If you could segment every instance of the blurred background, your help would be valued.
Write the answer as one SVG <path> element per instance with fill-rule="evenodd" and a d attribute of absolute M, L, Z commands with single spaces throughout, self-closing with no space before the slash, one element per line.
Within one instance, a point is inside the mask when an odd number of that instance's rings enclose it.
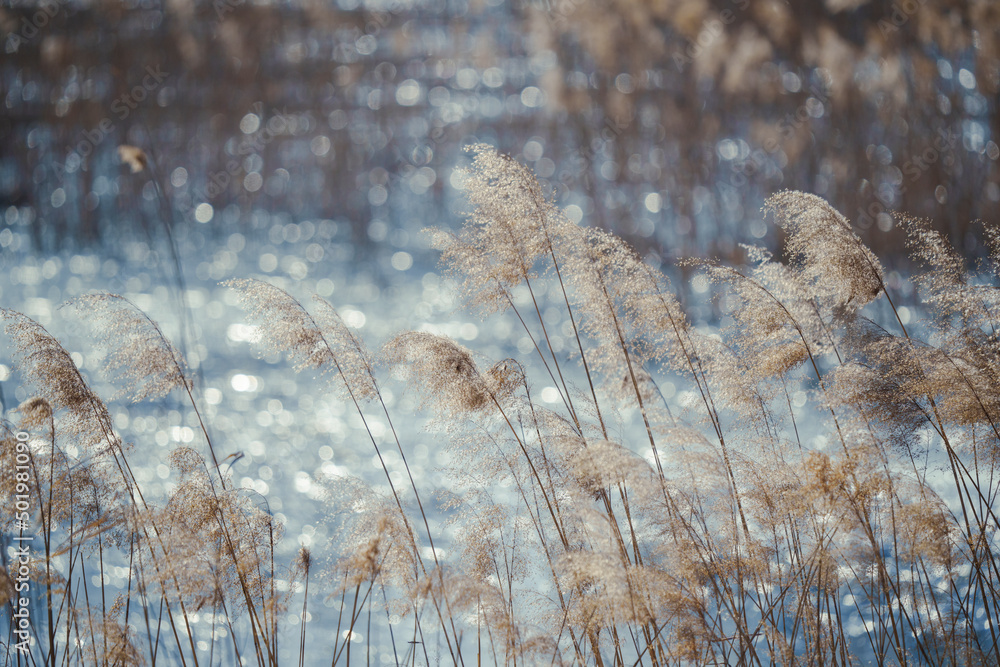
<path fill-rule="evenodd" d="M 161 324 L 194 369 L 206 421 L 236 483 L 253 491 L 286 529 L 281 558 L 331 538 L 320 479 L 351 473 L 377 486 L 386 482 L 356 413 L 314 379 L 294 375 L 279 354 L 256 361 L 248 343 L 255 333 L 222 280 L 259 276 L 307 302 L 313 293 L 328 299 L 371 347 L 400 330 L 417 328 L 451 336 L 490 360 L 533 353 L 533 343 L 510 317 L 483 322 L 459 308 L 420 230 L 460 225 L 468 208 L 462 189 L 463 146 L 487 142 L 530 166 L 572 220 L 615 231 L 673 276 L 694 322 L 720 316 L 707 297 L 708 282 L 674 267 L 678 258 L 698 256 L 743 263 L 742 242 L 780 248 L 776 229 L 759 212 L 766 196 L 784 189 L 802 189 L 829 199 L 889 266 L 888 284 L 912 302 L 903 237 L 888 212 L 896 209 L 929 218 L 969 257 L 982 253 L 976 219 L 996 225 L 1000 198 L 997 95 L 1000 84 L 1000 4 L 994 0 L 441 0 L 0 0 L 0 305 L 23 311 L 60 339 L 101 397 L 116 394 L 112 379 L 101 379 L 102 353 L 92 345 L 86 314 L 59 305 L 92 289 L 122 293 Z M 174 479 L 164 460 L 176 446 L 200 446 L 198 419 L 176 394 L 154 403 L 110 406 L 116 427 L 137 449 L 136 477 L 146 490 L 168 490 Z M 407 439 L 409 467 L 428 489 L 447 488 L 445 438 L 424 432 L 418 399 L 392 383 L 382 394 Z M 0 406 L 6 412 L 31 395 L 20 383 L 0 333 Z M 543 303 L 554 353 L 569 354 L 572 331 Z M 559 393 L 540 376 L 537 395 L 554 407 Z M 332 628 L 336 609 L 315 610 L 319 626 Z M 402 460 L 386 456 L 387 468 L 403 480 Z M 431 526 L 444 529 L 444 509 L 431 508 Z M 385 438 L 389 426 L 371 416 L 367 424 Z M 389 642 L 389 626 L 379 620 L 377 642 Z M 660 393 L 669 401 L 676 387 L 664 377 Z"/>
<path fill-rule="evenodd" d="M 694 255 L 740 261 L 739 243 L 777 245 L 773 226 L 764 224 L 759 209 L 766 195 L 790 187 L 826 197 L 881 255 L 899 256 L 904 244 L 886 211 L 896 209 L 931 218 L 961 249 L 976 252 L 973 220 L 998 221 L 997 91 L 1000 86 L 1000 4 L 990 0 L 551 0 L 308 0 L 284 3 L 249 0 L 1 0 L 0 9 L 0 247 L 45 254 L 92 246 L 113 257 L 124 240 L 151 240 L 167 226 L 196 247 L 238 232 L 252 240 L 304 221 L 333 226 L 353 257 L 363 257 L 374 245 L 410 249 L 423 226 L 455 224 L 464 207 L 454 169 L 463 164 L 462 146 L 477 141 L 492 143 L 532 167 L 572 218 L 621 233 L 654 261 Z M 120 144 L 136 145 L 149 155 L 148 168 L 135 173 L 118 158 Z"/>

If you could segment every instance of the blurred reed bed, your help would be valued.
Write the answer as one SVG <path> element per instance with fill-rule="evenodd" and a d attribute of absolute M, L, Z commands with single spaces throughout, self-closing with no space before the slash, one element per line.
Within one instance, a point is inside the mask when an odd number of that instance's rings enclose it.
<path fill-rule="evenodd" d="M 163 497 L 146 497 L 132 467 L 149 464 L 143 443 L 125 444 L 116 434 L 109 413 L 60 342 L 23 314 L 3 310 L 21 380 L 36 395 L 8 416 L 1 461 L 4 493 L 14 496 L 15 432 L 30 431 L 32 517 L 42 544 L 30 561 L 37 600 L 31 654 L 7 654 L 23 664 L 278 664 L 293 655 L 299 664 L 548 664 L 995 664 L 998 659 L 997 457 L 1000 384 L 996 322 L 1000 234 L 983 229 L 991 260 L 974 271 L 926 221 L 899 216 L 923 270 L 915 278 L 931 318 L 916 329 L 894 301 L 878 259 L 823 199 L 794 191 L 774 195 L 765 209 L 786 235 L 785 262 L 747 246 L 748 267 L 692 261 L 695 278 L 714 282 L 727 319 L 717 330 L 693 324 L 664 276 L 611 233 L 575 225 L 551 202 L 528 168 L 479 145 L 464 185 L 473 209 L 462 230 L 428 232 L 467 307 L 485 318 L 504 312 L 521 323 L 534 351 L 518 359 L 489 360 L 442 335 L 404 331 L 373 351 L 324 299 L 306 302 L 263 280 L 229 280 L 257 329 L 262 354 L 285 353 L 292 371 L 313 373 L 320 387 L 354 408 L 387 484 L 377 488 L 346 474 L 321 480 L 335 537 L 322 555 L 303 548 L 294 562 L 275 562 L 281 531 L 260 495 L 233 485 L 227 466 L 240 454 L 213 444 L 187 364 L 156 323 L 123 296 L 95 293 L 72 302 L 106 351 L 105 366 L 126 400 L 159 400 L 171 392 L 182 395 L 202 426 L 202 448 L 177 448 L 168 459 L 179 480 Z M 401 383 L 448 442 L 447 489 L 432 488 L 405 464 L 413 435 L 394 425 L 415 422 L 390 410 L 385 387 Z M 389 650 L 371 645 L 372 617 L 389 619 Z M 110 559 L 127 563 L 124 591 L 105 586 Z M 335 628 L 308 624 L 317 602 L 336 610 Z M 549 307 L 561 306 L 568 349 L 556 344 Z M 1 574 L 0 595 L 11 610 L 14 571 Z M 285 647 L 293 612 L 299 625 L 294 648 Z M 539 384 L 554 392 L 554 400 L 539 400 Z M 683 392 L 662 392 L 664 382 L 677 382 Z"/>

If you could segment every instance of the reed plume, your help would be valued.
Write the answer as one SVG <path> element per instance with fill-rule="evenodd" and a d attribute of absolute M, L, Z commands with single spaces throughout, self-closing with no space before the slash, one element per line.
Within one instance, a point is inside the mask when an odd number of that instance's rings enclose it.
<path fill-rule="evenodd" d="M 688 263 L 697 280 L 713 287 L 723 325 L 692 320 L 665 276 L 614 235 L 576 225 L 552 202 L 528 169 L 480 144 L 464 181 L 472 209 L 462 230 L 430 232 L 467 307 L 483 317 L 504 316 L 519 327 L 517 347 L 530 355 L 491 362 L 446 336 L 420 331 L 399 332 L 374 354 L 331 304 L 319 298 L 308 308 L 281 287 L 253 279 L 232 281 L 264 350 L 285 354 L 295 371 L 313 371 L 355 414 L 385 479 L 379 485 L 342 473 L 318 480 L 331 534 L 329 553 L 304 549 L 285 565 L 275 563 L 283 529 L 258 495 L 237 487 L 191 448 L 170 452 L 171 485 L 155 500 L 143 494 L 105 408 L 58 341 L 28 317 L 3 310 L 17 363 L 33 395 L 10 416 L 29 435 L 30 478 L 24 482 L 46 534 L 45 555 L 32 561 L 31 574 L 66 611 L 51 614 L 47 645 L 66 662 L 153 663 L 166 643 L 190 664 L 216 655 L 216 632 L 204 633 L 198 618 L 224 619 L 228 652 L 238 662 L 278 665 L 282 620 L 299 607 L 298 663 L 312 650 L 333 665 L 376 655 L 397 663 L 612 664 L 995 664 L 1000 658 L 1000 524 L 996 511 L 1000 438 L 1000 371 L 996 322 L 1000 234 L 985 229 L 989 254 L 977 273 L 927 221 L 905 219 L 923 303 L 900 306 L 897 284 L 837 210 L 815 195 L 782 191 L 765 207 L 786 234 L 781 254 L 746 246 L 744 267 L 709 260 Z M 122 297 L 100 293 L 75 300 L 93 319 L 109 373 L 129 400 L 156 400 L 180 388 L 201 420 L 189 369 L 155 322 Z M 408 403 L 433 414 L 427 427 L 444 439 L 434 476 L 410 465 L 414 437 L 394 413 Z M 128 560 L 128 595 L 108 607 L 105 581 L 88 585 L 81 568 L 113 552 Z M 16 493 L 14 424 L 5 424 L 0 461 L 3 491 Z M 324 585 L 337 624 L 331 642 L 310 616 L 316 587 Z M 10 598 L 14 572 L 0 573 L 0 599 Z M 417 400 L 389 400 L 392 381 Z M 373 622 L 387 638 L 373 640 Z"/>
<path fill-rule="evenodd" d="M 160 326 L 124 296 L 108 293 L 95 293 L 82 296 L 68 302 L 80 315 L 86 314 L 88 323 L 94 331 L 93 341 L 99 345 L 104 353 L 104 370 L 119 388 L 119 393 L 112 400 L 123 398 L 136 402 L 162 397 L 176 388 L 190 390 L 192 384 L 188 376 L 187 363 L 162 332 Z"/>
<path fill-rule="evenodd" d="M 314 369 L 322 373 L 336 373 L 343 382 L 342 390 L 354 394 L 358 400 L 372 398 L 378 393 L 374 378 L 373 364 L 365 347 L 343 321 L 334 308 L 317 297 L 322 313 L 315 318 L 293 297 L 281 288 L 259 280 L 232 280 L 223 284 L 237 291 L 251 321 L 259 323 L 256 333 L 256 342 L 269 351 L 285 353 L 297 371 Z"/>
<path fill-rule="evenodd" d="M 22 314 L 8 309 L 1 309 L 0 314 L 6 322 L 5 330 L 13 343 L 12 354 L 18 371 L 34 394 L 47 402 L 60 416 L 60 426 L 65 435 L 76 440 L 81 447 L 94 452 L 112 452 L 121 448 L 122 443 L 114 432 L 110 416 L 105 405 L 91 389 L 69 354 L 61 344 L 39 324 Z"/>

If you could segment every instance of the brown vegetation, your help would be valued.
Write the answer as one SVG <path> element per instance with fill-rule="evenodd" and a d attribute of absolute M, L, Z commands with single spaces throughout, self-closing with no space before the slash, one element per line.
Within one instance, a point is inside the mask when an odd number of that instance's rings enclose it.
<path fill-rule="evenodd" d="M 303 619 L 320 569 L 339 602 L 340 619 L 333 642 L 311 640 L 303 622 L 298 659 L 350 663 L 356 631 L 374 606 L 407 619 L 413 627 L 412 659 L 429 661 L 436 640 L 444 662 L 612 664 L 850 664 L 864 658 L 879 664 L 996 664 L 1000 566 L 995 545 L 1000 373 L 993 263 L 979 277 L 927 222 L 905 219 L 930 320 L 918 340 L 907 311 L 896 307 L 881 265 L 838 212 L 816 196 L 787 191 L 770 199 L 768 209 L 787 235 L 787 265 L 752 247 L 750 267 L 694 263 L 692 273 L 716 283 L 729 324 L 716 331 L 693 325 L 665 279 L 615 236 L 571 223 L 544 195 L 529 169 L 480 145 L 466 185 L 474 211 L 462 231 L 432 233 L 468 306 L 486 315 L 510 312 L 534 345 L 533 359 L 487 361 L 449 339 L 425 332 L 401 333 L 373 354 L 325 301 L 310 310 L 287 292 L 257 280 L 232 281 L 268 349 L 286 353 L 297 371 L 314 370 L 356 409 L 388 482 L 387 496 L 352 476 L 327 480 L 327 508 L 338 529 L 332 566 L 304 551 L 287 567 L 303 586 Z M 59 342 L 26 316 L 4 310 L 22 379 L 37 395 L 12 416 L 32 436 L 30 489 L 46 541 L 32 568 L 51 601 L 39 663 L 153 664 L 166 643 L 185 665 L 209 658 L 196 642 L 218 640 L 192 631 L 192 614 L 213 613 L 228 627 L 234 654 L 257 664 L 277 664 L 279 626 L 293 598 L 275 587 L 280 526 L 222 471 L 206 427 L 204 452 L 180 448 L 169 459 L 182 481 L 163 502 L 146 498 L 129 465 L 135 454 L 116 437 L 108 413 Z M 86 297 L 113 372 L 124 370 L 122 393 L 136 401 L 179 389 L 199 411 L 185 363 L 153 322 L 120 296 Z M 390 474 L 385 447 L 406 462 L 408 433 L 397 431 L 383 397 L 384 372 L 406 382 L 451 441 L 448 535 L 429 520 L 422 480 Z M 119 603 L 84 574 L 101 570 L 108 549 L 126 553 L 131 566 Z M 13 496 L 14 424 L 7 426 L 0 462 L 4 495 Z M 556 388 L 557 410 L 538 400 L 536 382 Z M 370 409 L 390 424 L 385 439 L 368 428 Z M 542 309 L 561 305 L 565 324 L 556 332 Z M 673 401 L 660 390 L 669 377 L 685 390 Z M 233 624 L 249 628 L 250 645 L 239 644 Z M 995 260 L 1000 256 L 997 232 L 985 231 Z"/>

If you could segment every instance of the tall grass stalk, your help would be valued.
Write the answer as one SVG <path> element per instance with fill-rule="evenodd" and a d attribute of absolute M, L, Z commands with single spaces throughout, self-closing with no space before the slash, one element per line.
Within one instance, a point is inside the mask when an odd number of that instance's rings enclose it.
<path fill-rule="evenodd" d="M 983 231 L 990 256 L 977 272 L 927 222 L 900 217 L 922 269 L 913 277 L 924 299 L 920 309 L 899 307 L 898 288 L 844 217 L 818 197 L 790 191 L 773 196 L 765 211 L 785 232 L 784 262 L 760 248 L 746 247 L 746 265 L 687 262 L 700 293 L 712 289 L 723 317 L 719 327 L 691 321 L 663 274 L 613 235 L 574 224 L 550 201 L 528 168 L 479 145 L 464 184 L 472 209 L 463 229 L 428 232 L 465 306 L 484 318 L 508 317 L 526 356 L 490 361 L 443 335 L 403 331 L 372 352 L 329 302 L 301 301 L 283 288 L 258 280 L 230 280 L 268 352 L 283 352 L 295 370 L 315 373 L 330 399 L 352 407 L 386 482 L 380 486 L 346 475 L 319 480 L 335 537 L 326 560 L 305 549 L 286 568 L 277 557 L 282 528 L 255 494 L 234 484 L 218 453 L 186 362 L 154 321 L 123 296 L 96 293 L 77 300 L 105 351 L 105 370 L 127 400 L 158 400 L 180 390 L 204 441 L 201 452 L 180 446 L 168 456 L 176 484 L 154 495 L 132 473 L 138 455 L 115 432 L 109 411 L 56 338 L 21 313 L 3 310 L 20 378 L 32 395 L 3 422 L 2 485 L 10 496 L 27 489 L 34 507 L 25 526 L 42 538 L 30 564 L 36 607 L 30 653 L 10 655 L 21 664 L 277 664 L 293 655 L 298 664 L 576 664 L 995 664 L 999 661 L 998 460 L 1000 453 L 1000 341 L 997 336 L 999 231 Z M 398 385 L 449 439 L 439 482 L 410 464 L 417 441 L 385 387 Z M 6 551 L 0 593 L 12 612 L 17 572 Z M 17 478 L 17 432 L 29 432 L 28 476 Z M 327 628 L 312 617 L 320 600 L 340 611 Z"/>

